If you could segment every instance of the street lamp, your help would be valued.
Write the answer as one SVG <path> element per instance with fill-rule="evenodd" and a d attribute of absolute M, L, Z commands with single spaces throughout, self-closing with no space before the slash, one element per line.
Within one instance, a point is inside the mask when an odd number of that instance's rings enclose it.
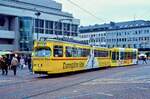
<path fill-rule="evenodd" d="M 37 17 L 37 23 L 38 25 L 37 26 L 39 26 L 39 20 L 38 19 L 41 14 L 37 9 L 35 13 L 35 14 Z M 38 31 L 37 32 L 37 41 L 39 37 Z M 37 28 L 38 28 L 39 27 L 37 27 Z"/>
<path fill-rule="evenodd" d="M 116 34 L 116 47 L 118 47 L 118 39 L 119 41 L 118 36 L 118 31 Z"/>

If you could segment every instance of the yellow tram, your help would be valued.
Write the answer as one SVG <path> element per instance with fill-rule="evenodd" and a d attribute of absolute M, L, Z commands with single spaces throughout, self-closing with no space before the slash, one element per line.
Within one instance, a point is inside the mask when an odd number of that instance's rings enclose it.
<path fill-rule="evenodd" d="M 117 66 L 121 66 L 132 65 L 137 64 L 138 52 L 138 50 L 137 49 L 129 48 L 112 48 L 111 51 L 111 65 L 112 67 Z"/>
<path fill-rule="evenodd" d="M 41 41 L 35 42 L 32 57 L 33 72 L 35 73 L 42 74 L 54 74 L 61 73 L 78 71 L 90 69 L 115 66 L 120 66 L 136 64 L 137 58 L 137 50 L 135 49 L 129 48 L 131 49 L 121 48 L 112 48 L 114 49 L 107 48 L 93 47 L 88 45 L 71 42 L 64 41 L 58 40 L 49 40 L 45 41 Z"/>

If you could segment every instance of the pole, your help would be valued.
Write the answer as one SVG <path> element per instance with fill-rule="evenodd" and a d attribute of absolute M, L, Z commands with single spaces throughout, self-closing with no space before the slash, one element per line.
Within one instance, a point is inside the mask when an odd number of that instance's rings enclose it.
<path fill-rule="evenodd" d="M 38 20 L 38 16 L 37 16 L 37 26 L 38 26 L 37 28 L 39 27 L 39 20 Z M 38 36 L 40 36 L 38 35 L 39 34 L 37 30 L 37 41 L 38 41 Z M 38 30 L 38 29 L 37 29 Z"/>
<path fill-rule="evenodd" d="M 117 31 L 116 38 L 116 47 L 118 47 L 118 33 Z"/>
<path fill-rule="evenodd" d="M 37 29 L 39 26 L 39 16 L 42 14 L 38 11 L 37 10 L 35 14 L 37 17 L 37 23 L 38 24 L 37 27 L 38 25 Z M 39 35 L 37 30 L 37 40 L 38 42 Z"/>

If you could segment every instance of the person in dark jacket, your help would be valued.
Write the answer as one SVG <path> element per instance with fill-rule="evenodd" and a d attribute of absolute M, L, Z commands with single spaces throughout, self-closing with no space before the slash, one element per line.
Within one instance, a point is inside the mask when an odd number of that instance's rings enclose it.
<path fill-rule="evenodd" d="M 28 56 L 27 61 L 28 61 L 27 64 L 28 62 L 28 67 L 29 71 L 32 71 L 31 66 L 31 56 Z"/>
<path fill-rule="evenodd" d="M 143 56 L 142 58 L 143 62 L 144 65 L 144 63 L 147 64 L 146 59 L 147 58 Z"/>
<path fill-rule="evenodd" d="M 4 56 L 0 58 L 0 63 L 2 71 L 2 75 L 7 75 L 8 73 L 8 66 L 6 62 L 6 57 Z"/>

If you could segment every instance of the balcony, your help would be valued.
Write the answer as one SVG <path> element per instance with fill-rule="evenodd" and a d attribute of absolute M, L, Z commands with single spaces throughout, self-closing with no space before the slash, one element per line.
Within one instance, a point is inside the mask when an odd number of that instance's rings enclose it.
<path fill-rule="evenodd" d="M 15 32 L 13 31 L 4 30 L 0 30 L 0 38 L 4 38 L 5 40 L 5 38 L 10 39 L 15 39 Z"/>
<path fill-rule="evenodd" d="M 10 44 L 0 44 L 0 50 L 3 51 L 10 51 L 14 50 L 14 45 Z"/>

